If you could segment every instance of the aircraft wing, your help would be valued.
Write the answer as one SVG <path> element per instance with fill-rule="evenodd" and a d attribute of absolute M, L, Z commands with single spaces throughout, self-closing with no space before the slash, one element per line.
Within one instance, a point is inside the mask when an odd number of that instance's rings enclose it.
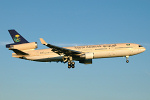
<path fill-rule="evenodd" d="M 83 53 L 82 52 L 68 49 L 62 47 L 54 46 L 56 45 L 47 44 L 41 37 L 40 40 L 42 44 L 48 46 L 46 47 L 52 48 L 52 51 L 60 55 L 63 54 L 65 54 L 67 56 L 74 56 L 72 55 L 77 56 L 79 54 Z"/>

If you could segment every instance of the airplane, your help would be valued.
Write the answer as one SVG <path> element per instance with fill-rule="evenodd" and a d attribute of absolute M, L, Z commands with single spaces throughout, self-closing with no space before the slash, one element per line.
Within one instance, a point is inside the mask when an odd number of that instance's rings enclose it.
<path fill-rule="evenodd" d="M 90 45 L 81 46 L 65 47 L 61 47 L 46 43 L 44 39 L 40 38 L 41 43 L 49 48 L 45 49 L 42 49 L 36 50 L 37 46 L 37 42 L 29 42 L 16 31 L 17 30 L 11 29 L 13 30 L 8 30 L 14 42 L 15 43 L 10 44 L 6 44 L 6 48 L 10 48 L 8 49 L 11 50 L 15 53 L 12 53 L 12 57 L 28 60 L 32 61 L 45 62 L 57 62 L 68 63 L 68 68 L 75 68 L 75 61 L 79 61 L 79 63 L 86 64 L 92 64 L 92 59 L 103 58 L 122 57 L 126 57 L 126 63 L 129 63 L 129 59 L 128 61 L 129 56 L 131 56 L 139 54 L 145 51 L 146 49 L 141 45 L 133 43 L 122 43 L 108 44 Z"/>

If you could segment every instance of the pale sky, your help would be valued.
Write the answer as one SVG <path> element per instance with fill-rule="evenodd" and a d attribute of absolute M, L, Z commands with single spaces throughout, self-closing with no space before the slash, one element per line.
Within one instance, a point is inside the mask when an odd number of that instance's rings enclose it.
<path fill-rule="evenodd" d="M 0 48 L 1 54 L 0 58 L 1 62 L 0 67 L 0 100 L 150 100 L 150 0 L 23 0 L 1 0 L 0 3 Z M 14 58 L 12 58 L 12 52 L 5 48 L 5 44 L 13 42 L 8 32 L 8 29 L 15 29 L 30 42 L 38 42 L 39 49 L 48 48 L 40 44 L 39 38 L 44 38 L 49 43 L 59 46 L 66 46 L 95 44 L 118 43 L 135 43 L 143 45 L 147 50 L 143 53 L 133 56 L 129 58 L 130 62 L 127 64 L 125 58 L 106 58 L 93 60 L 93 65 L 84 65 L 77 62 L 75 69 L 68 69 L 67 64 L 59 63 L 47 63 L 35 62 Z"/>

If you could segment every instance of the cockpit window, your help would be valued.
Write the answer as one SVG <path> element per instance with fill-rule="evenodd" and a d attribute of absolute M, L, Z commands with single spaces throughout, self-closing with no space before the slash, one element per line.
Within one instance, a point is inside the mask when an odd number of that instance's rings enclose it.
<path fill-rule="evenodd" d="M 141 45 L 139 45 L 139 47 L 144 47 Z"/>

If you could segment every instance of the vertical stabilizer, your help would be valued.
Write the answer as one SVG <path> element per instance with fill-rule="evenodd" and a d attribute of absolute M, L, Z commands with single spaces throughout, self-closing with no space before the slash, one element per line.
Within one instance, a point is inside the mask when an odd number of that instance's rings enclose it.
<path fill-rule="evenodd" d="M 21 36 L 17 31 L 13 30 L 8 30 L 15 44 L 29 43 L 26 39 Z"/>
<path fill-rule="evenodd" d="M 8 30 L 14 42 L 15 43 L 10 44 L 6 44 L 6 48 L 8 48 L 12 45 L 22 44 L 27 43 L 29 43 L 25 38 L 20 35 L 17 31 L 13 30 Z"/>

